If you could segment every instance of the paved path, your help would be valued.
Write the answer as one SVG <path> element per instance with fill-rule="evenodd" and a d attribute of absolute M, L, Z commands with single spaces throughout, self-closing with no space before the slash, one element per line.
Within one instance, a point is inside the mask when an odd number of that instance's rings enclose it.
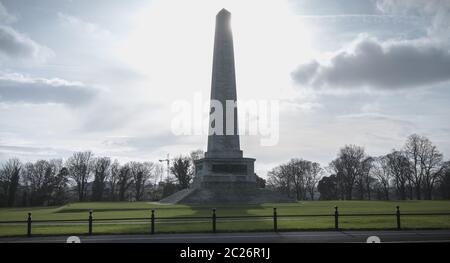
<path fill-rule="evenodd" d="M 80 236 L 81 242 L 86 243 L 184 243 L 281 243 L 286 242 L 295 243 L 332 242 L 366 242 L 367 238 L 371 236 L 378 236 L 382 242 L 446 242 L 450 243 L 450 230 L 419 230 L 415 231 L 409 230 L 401 231 L 341 231 L 337 232 L 333 231 L 301 232 L 285 232 L 273 233 L 269 232 L 247 233 L 224 233 L 176 234 L 135 235 L 106 235 Z M 55 236 L 51 237 L 36 237 L 28 238 L 24 237 L 4 238 L 0 238 L 0 243 L 9 242 L 34 242 L 55 243 L 66 242 L 67 236 Z"/>

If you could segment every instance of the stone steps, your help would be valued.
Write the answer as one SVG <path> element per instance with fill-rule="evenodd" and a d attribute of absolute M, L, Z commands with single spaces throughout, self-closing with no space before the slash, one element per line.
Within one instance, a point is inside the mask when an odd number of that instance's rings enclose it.
<path fill-rule="evenodd" d="M 246 191 L 242 189 L 231 189 L 227 188 L 219 189 L 193 188 L 191 189 L 185 189 L 175 193 L 172 195 L 161 200 L 160 203 L 167 204 L 188 204 L 195 205 L 218 204 L 256 204 L 267 203 L 290 202 L 295 202 L 295 200 L 284 195 L 267 189 L 250 189 Z"/>
<path fill-rule="evenodd" d="M 160 200 L 159 202 L 163 204 L 176 204 L 178 203 L 196 191 L 196 189 L 192 188 L 187 188 L 182 190 L 181 190 L 171 195 Z"/>

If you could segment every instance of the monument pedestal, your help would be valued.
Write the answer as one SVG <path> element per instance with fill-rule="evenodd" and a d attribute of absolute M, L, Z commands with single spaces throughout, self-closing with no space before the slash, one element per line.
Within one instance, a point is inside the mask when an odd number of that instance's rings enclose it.
<path fill-rule="evenodd" d="M 195 173 L 193 183 L 193 188 L 198 187 L 210 189 L 222 189 L 226 188 L 243 189 L 256 189 L 256 176 L 254 172 L 254 165 L 255 159 L 251 158 L 204 158 L 199 160 L 195 161 Z"/>
<path fill-rule="evenodd" d="M 254 172 L 254 165 L 255 159 L 251 158 L 205 158 L 195 161 L 195 174 L 191 188 L 180 191 L 173 195 L 161 200 L 161 203 L 191 204 L 196 205 L 200 204 L 204 205 L 211 204 L 235 204 L 239 205 L 246 204 L 254 204 L 284 202 L 292 202 L 296 201 L 280 193 L 264 189 L 258 188 L 256 180 L 257 176 Z"/>

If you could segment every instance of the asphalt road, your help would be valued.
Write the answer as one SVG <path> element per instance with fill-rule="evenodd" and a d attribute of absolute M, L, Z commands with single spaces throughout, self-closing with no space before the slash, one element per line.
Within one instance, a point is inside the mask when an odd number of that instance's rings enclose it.
<path fill-rule="evenodd" d="M 324 243 L 329 242 L 334 243 L 357 242 L 366 242 L 369 236 L 377 236 L 383 242 L 403 242 L 407 243 L 414 242 L 445 242 L 450 243 L 450 230 L 404 230 L 402 231 L 347 231 L 289 232 L 285 232 L 273 233 L 269 232 L 247 233 L 223 233 L 175 234 L 135 235 L 107 235 L 79 236 L 82 243 L 312 243 L 319 242 Z M 22 237 L 0 238 L 0 243 L 30 243 L 65 243 L 68 237 L 66 236 L 53 236 L 49 237 L 32 237 L 30 238 Z"/>

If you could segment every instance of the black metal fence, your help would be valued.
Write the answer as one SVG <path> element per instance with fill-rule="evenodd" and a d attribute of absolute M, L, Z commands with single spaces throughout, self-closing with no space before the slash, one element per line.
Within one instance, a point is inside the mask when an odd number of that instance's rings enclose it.
<path fill-rule="evenodd" d="M 393 225 L 396 230 L 401 230 L 401 218 L 404 216 L 450 216 L 450 213 L 401 213 L 399 205 L 398 207 L 397 205 L 395 213 L 370 213 L 362 214 L 358 213 L 340 214 L 337 205 L 334 208 L 334 213 L 328 214 L 293 214 L 279 215 L 277 212 L 277 208 L 273 208 L 273 213 L 270 215 L 256 215 L 234 216 L 217 216 L 215 207 L 212 210 L 211 216 L 196 216 L 174 217 L 156 217 L 155 213 L 155 209 L 151 209 L 151 217 L 129 218 L 118 218 L 94 219 L 92 210 L 90 210 L 87 219 L 79 219 L 67 220 L 63 219 L 51 220 L 32 220 L 32 213 L 28 213 L 27 221 L 0 221 L 0 224 L 19 224 L 26 223 L 26 235 L 31 238 L 32 234 L 32 229 L 33 223 L 52 223 L 87 224 L 88 235 L 92 235 L 94 233 L 93 228 L 95 221 L 108 222 L 133 221 L 139 221 L 148 222 L 151 234 L 155 234 L 157 229 L 156 230 L 157 221 L 168 220 L 182 223 L 188 221 L 197 220 L 211 224 L 211 232 L 216 233 L 217 231 L 217 220 L 220 219 L 228 220 L 233 219 L 261 219 L 272 220 L 273 224 L 273 228 L 272 231 L 277 232 L 278 230 L 278 219 L 283 218 L 319 217 L 329 217 L 334 218 L 334 230 L 338 231 L 340 230 L 339 219 L 342 217 L 378 217 L 382 216 L 393 217 Z"/>

